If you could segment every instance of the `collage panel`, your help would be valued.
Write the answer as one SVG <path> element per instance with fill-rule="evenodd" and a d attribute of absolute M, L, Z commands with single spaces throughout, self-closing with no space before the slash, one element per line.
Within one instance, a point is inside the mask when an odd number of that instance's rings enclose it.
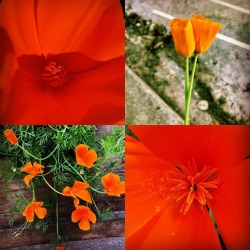
<path fill-rule="evenodd" d="M 0 238 L 5 240 L 1 243 L 1 249 L 84 249 L 108 249 L 102 246 L 108 246 L 112 249 L 124 249 L 124 211 L 125 207 L 124 156 L 125 147 L 124 143 L 125 129 L 123 125 L 103 125 L 95 126 L 91 125 L 55 126 L 48 125 L 44 126 L 22 126 L 1 126 L 0 163 L 0 200 L 1 220 Z"/>
<path fill-rule="evenodd" d="M 134 0 L 127 0 L 125 4 L 126 32 L 125 36 L 126 56 L 126 124 L 162 124 L 181 125 L 189 123 L 195 125 L 226 125 L 230 124 L 234 125 L 249 124 L 250 120 L 250 103 L 249 82 L 250 42 L 249 26 L 250 20 L 250 2 L 230 0 L 222 1 L 205 0 L 197 1 L 167 0 L 169 1 L 153 0 L 140 1 Z"/>
<path fill-rule="evenodd" d="M 140 249 L 224 249 L 248 249 L 250 242 L 249 238 L 250 222 L 249 212 L 250 206 L 250 199 L 248 194 L 250 173 L 250 142 L 249 126 L 167 126 L 153 125 L 149 126 L 141 125 L 132 125 L 127 129 L 126 140 L 126 215 L 126 239 L 125 244 L 127 250 Z"/>
<path fill-rule="evenodd" d="M 0 124 L 41 124 L 45 125 L 50 124 L 60 125 L 67 124 L 124 124 L 124 104 L 125 100 L 124 91 L 124 22 L 122 7 L 119 0 L 111 0 L 107 1 L 99 0 L 92 1 L 88 0 L 54 0 L 50 1 L 44 0 L 23 0 L 17 1 L 13 0 L 0 2 L 0 35 L 1 39 L 0 56 Z"/>

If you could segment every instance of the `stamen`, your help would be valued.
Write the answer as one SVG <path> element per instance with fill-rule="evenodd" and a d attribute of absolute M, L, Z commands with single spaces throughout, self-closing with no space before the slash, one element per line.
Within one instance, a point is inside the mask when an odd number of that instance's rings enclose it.
<path fill-rule="evenodd" d="M 43 79 L 49 86 L 54 87 L 58 87 L 66 83 L 68 79 L 66 70 L 60 65 L 54 62 L 49 62 L 49 63 L 44 69 L 44 71 L 42 75 Z"/>
<path fill-rule="evenodd" d="M 219 178 L 215 178 L 216 176 L 216 168 L 211 169 L 210 167 L 205 166 L 202 170 L 198 172 L 197 166 L 194 160 L 190 164 L 190 162 L 185 166 L 178 166 L 176 172 L 170 173 L 167 179 L 168 183 L 173 186 L 170 188 L 171 192 L 170 197 L 171 195 L 171 203 L 175 202 L 176 203 L 180 203 L 181 207 L 179 212 L 185 215 L 189 210 L 192 205 L 197 202 L 202 211 L 204 211 L 204 208 L 207 204 L 207 199 L 213 199 L 209 189 L 213 189 L 217 188 L 220 182 Z"/>

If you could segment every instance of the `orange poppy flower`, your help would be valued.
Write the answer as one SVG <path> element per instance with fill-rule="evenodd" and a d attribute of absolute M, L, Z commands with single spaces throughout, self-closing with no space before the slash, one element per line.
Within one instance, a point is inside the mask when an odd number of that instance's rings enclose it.
<path fill-rule="evenodd" d="M 0 5 L 0 31 L 1 37 L 0 56 L 0 90 L 0 124 L 112 124 L 123 122 L 124 118 L 124 21 L 122 9 L 118 0 L 105 1 L 101 0 L 70 0 L 55 0 L 51 1 L 43 0 L 3 1 Z"/>
<path fill-rule="evenodd" d="M 250 161 L 249 126 L 243 126 L 131 126 L 133 132 L 139 140 L 126 136 L 126 249 L 224 249 L 222 239 L 227 249 L 246 249 L 250 244 L 249 232 L 250 228 L 250 200 L 248 192 L 250 173 Z M 212 211 L 217 227 L 210 216 Z"/>
<path fill-rule="evenodd" d="M 45 215 L 46 217 L 47 212 L 46 208 L 43 208 L 43 202 L 38 201 L 34 201 L 27 205 L 24 211 L 23 212 L 23 216 L 25 216 L 27 221 L 29 222 L 33 222 L 34 220 L 34 213 L 36 214 L 39 219 L 44 219 Z"/>
<path fill-rule="evenodd" d="M 24 181 L 25 183 L 29 188 L 30 184 L 31 179 L 32 179 L 38 175 L 44 172 L 42 169 L 46 168 L 42 165 L 35 162 L 32 167 L 32 163 L 30 162 L 29 162 L 19 171 L 21 172 L 25 172 L 29 174 L 26 177 L 25 175 Z"/>
<path fill-rule="evenodd" d="M 116 174 L 113 173 L 109 173 L 107 174 L 101 178 L 101 181 L 105 189 L 103 190 L 108 194 L 106 195 L 113 196 L 120 196 L 120 195 L 125 193 L 125 183 L 124 181 L 120 182 L 120 177 Z"/>
<path fill-rule="evenodd" d="M 222 26 L 222 25 L 218 23 L 206 18 L 201 15 L 195 15 L 192 15 L 191 21 L 192 23 L 194 33 L 195 41 L 195 51 L 198 53 L 203 53 L 207 51 L 214 39 L 216 35 Z"/>
<path fill-rule="evenodd" d="M 3 132 L 4 134 L 4 135 L 11 144 L 17 144 L 18 142 L 18 140 L 12 129 L 7 129 Z"/>
<path fill-rule="evenodd" d="M 170 22 L 170 24 L 171 32 L 173 37 L 175 48 L 177 52 L 178 53 L 183 56 L 188 57 L 189 57 L 193 54 L 195 47 L 194 35 L 192 25 L 189 19 L 175 18 Z"/>
<path fill-rule="evenodd" d="M 89 221 L 93 222 L 91 223 L 96 223 L 96 216 L 88 207 L 84 206 L 77 206 L 75 211 L 73 211 L 71 216 L 72 222 L 77 222 L 80 220 L 79 224 L 79 228 L 82 230 L 86 231 L 90 229 L 90 223 Z"/>
<path fill-rule="evenodd" d="M 67 186 L 63 189 L 62 194 L 65 196 L 70 196 L 74 198 L 74 205 L 77 206 L 78 206 L 80 201 L 79 201 L 78 197 L 83 200 L 89 202 L 87 203 L 92 203 L 91 197 L 89 192 L 87 189 L 89 186 L 89 184 L 84 182 L 76 181 L 75 181 L 73 186 L 72 187 L 72 188 Z"/>
<path fill-rule="evenodd" d="M 76 147 L 75 151 L 76 155 L 76 161 L 80 166 L 84 166 L 88 168 L 91 168 L 96 160 L 97 160 L 97 156 L 96 151 L 92 149 L 88 151 L 88 146 L 85 144 L 80 144 Z"/>

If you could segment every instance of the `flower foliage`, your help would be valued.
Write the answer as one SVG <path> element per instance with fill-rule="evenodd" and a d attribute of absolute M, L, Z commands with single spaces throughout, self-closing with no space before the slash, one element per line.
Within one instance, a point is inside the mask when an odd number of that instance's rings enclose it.
<path fill-rule="evenodd" d="M 100 219 L 105 217 L 96 205 L 94 198 L 96 197 L 95 193 L 102 195 L 107 195 L 102 190 L 102 177 L 116 170 L 118 160 L 122 160 L 124 156 L 124 130 L 120 127 L 110 127 L 111 131 L 105 136 L 99 137 L 98 130 L 95 126 L 12 126 L 11 129 L 16 133 L 19 140 L 14 146 L 6 138 L 0 148 L 0 152 L 6 152 L 8 157 L 16 155 L 16 159 L 15 163 L 11 162 L 5 168 L 0 170 L 0 174 L 8 181 L 18 180 L 23 178 L 23 173 L 28 173 L 23 179 L 28 188 L 32 190 L 32 196 L 31 201 L 23 195 L 21 190 L 15 196 L 20 204 L 16 206 L 17 212 L 22 212 L 28 222 L 36 222 L 34 215 L 36 214 L 39 219 L 45 219 L 49 216 L 51 205 L 51 199 L 58 200 L 58 195 L 73 197 L 75 210 L 72 213 L 72 222 L 79 222 L 79 228 L 86 231 L 90 229 L 90 222 L 96 223 L 96 213 Z M 47 192 L 43 194 L 36 194 L 38 189 L 41 189 L 42 185 L 47 185 L 51 192 Z M 6 129 L 10 129 L 9 127 L 2 127 L 5 136 Z M 92 202 L 96 207 L 92 213 Z M 83 202 L 88 204 L 85 206 L 81 204 Z M 110 210 L 102 210 L 110 213 Z M 120 183 L 120 177 L 116 175 L 119 180 Z M 114 185 L 121 185 L 117 183 Z"/>
<path fill-rule="evenodd" d="M 250 243 L 249 236 L 250 225 L 248 188 L 250 175 L 250 163 L 249 126 L 130 126 L 137 139 L 126 136 L 126 249 L 225 249 L 247 249 Z"/>
<path fill-rule="evenodd" d="M 2 2 L 0 6 L 0 32 L 1 38 L 0 55 L 0 69 L 1 73 L 0 82 L 0 124 L 112 124 L 121 123 L 124 119 L 124 23 L 122 11 L 119 1 L 115 0 L 104 1 L 100 0 L 93 1 L 89 0 L 55 0 L 51 1 L 43 0 L 33 0 L 29 1 L 23 0 L 15 1 L 11 0 Z"/>

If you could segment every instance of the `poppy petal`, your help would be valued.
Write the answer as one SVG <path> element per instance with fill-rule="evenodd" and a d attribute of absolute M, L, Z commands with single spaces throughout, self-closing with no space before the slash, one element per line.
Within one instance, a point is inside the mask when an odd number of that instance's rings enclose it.
<path fill-rule="evenodd" d="M 71 191 L 72 191 L 70 187 L 67 186 L 63 189 L 62 194 L 64 196 L 71 196 Z"/>
<path fill-rule="evenodd" d="M 86 162 L 86 167 L 91 168 L 96 160 L 97 160 L 97 154 L 95 150 L 92 149 L 88 151 L 84 158 L 85 164 Z"/>
<path fill-rule="evenodd" d="M 120 196 L 120 195 L 125 193 L 125 182 L 124 181 L 120 183 L 119 183 L 115 189 L 113 190 L 115 191 L 113 191 L 116 196 Z"/>
<path fill-rule="evenodd" d="M 126 153 L 129 155 L 147 155 L 153 155 L 153 154 L 144 144 L 132 137 L 126 135 L 125 140 L 126 138 Z"/>
<path fill-rule="evenodd" d="M 89 184 L 88 183 L 75 180 L 73 187 L 73 189 L 79 190 L 88 188 L 89 186 Z"/>
<path fill-rule="evenodd" d="M 83 214 L 82 210 L 80 209 L 78 208 L 80 207 L 76 207 L 76 210 L 73 211 L 71 217 L 72 222 L 76 222 L 80 220 L 82 218 Z"/>
<path fill-rule="evenodd" d="M 88 219 L 84 217 L 83 216 L 79 223 L 79 228 L 82 230 L 86 231 L 90 229 L 90 223 Z"/>
<path fill-rule="evenodd" d="M 76 190 L 75 193 L 79 198 L 83 200 L 89 202 L 87 203 L 92 203 L 92 200 L 89 192 L 85 189 L 80 189 L 82 190 Z"/>
<path fill-rule="evenodd" d="M 73 51 L 80 51 L 98 60 L 105 60 L 119 56 L 123 53 L 124 55 L 124 23 L 120 5 L 118 1 L 112 0 L 107 1 L 97 0 L 94 1 L 88 0 L 83 1 L 79 0 L 66 1 L 68 0 L 57 0 L 50 2 L 42 0 L 38 2 L 37 9 L 37 23 L 40 41 L 43 54 L 54 53 L 59 53 Z M 65 23 L 64 21 L 67 16 L 67 20 Z"/>
<path fill-rule="evenodd" d="M 38 207 L 43 206 L 43 202 L 39 201 L 34 201 L 36 202 L 32 202 L 31 205 L 33 210 L 34 210 Z"/>
<path fill-rule="evenodd" d="M 44 217 L 45 217 L 47 213 L 47 209 L 46 208 L 38 207 L 35 209 L 35 212 L 38 218 L 40 219 L 44 219 Z"/>
<path fill-rule="evenodd" d="M 28 162 L 20 171 L 20 172 L 24 172 L 29 173 L 32 171 L 33 171 L 33 167 L 31 162 Z"/>
<path fill-rule="evenodd" d="M 78 206 L 80 202 L 78 198 L 76 197 L 74 197 L 74 206 L 77 207 Z"/>
<path fill-rule="evenodd" d="M 176 249 L 180 250 L 193 249 L 221 249 L 220 243 L 211 219 L 207 211 L 203 214 L 200 210 L 195 216 L 195 218 L 183 215 L 173 216 L 173 207 L 168 206 L 150 220 L 140 229 L 133 235 L 126 240 L 126 245 L 128 250 L 137 249 Z"/>
<path fill-rule="evenodd" d="M 129 237 L 141 228 L 157 214 L 164 209 L 167 204 L 167 195 L 168 187 L 164 185 L 166 181 L 165 178 L 170 167 L 169 163 L 162 160 L 150 154 L 146 156 L 148 148 L 143 155 L 132 155 L 128 154 L 129 150 L 126 143 L 126 160 L 125 158 L 126 166 L 126 201 L 125 205 L 126 217 L 126 235 Z"/>
<path fill-rule="evenodd" d="M 89 211 L 89 219 L 92 223 L 96 223 L 96 215 L 91 211 Z"/>
<path fill-rule="evenodd" d="M 119 181 L 120 183 L 120 179 L 119 175 L 113 174 L 114 173 L 109 173 L 107 174 L 101 178 L 101 181 L 104 186 L 108 185 L 112 185 L 113 186 L 118 185 Z"/>
<path fill-rule="evenodd" d="M 223 239 L 228 249 L 246 249 L 250 244 L 249 231 L 250 233 L 250 201 L 248 189 L 249 185 L 250 175 L 250 159 L 248 158 L 231 168 L 221 174 L 221 182 L 216 196 L 211 201 L 211 207 Z"/>
<path fill-rule="evenodd" d="M 244 159 L 248 156 L 250 150 L 249 137 L 249 126 L 184 126 L 186 127 L 178 126 L 129 126 L 135 135 L 140 139 L 142 143 L 156 155 L 166 160 L 179 165 L 186 165 L 188 161 L 192 160 L 194 158 L 198 166 L 202 167 L 207 166 L 218 166 L 220 171 L 222 171 L 236 164 Z"/>
<path fill-rule="evenodd" d="M 27 186 L 30 187 L 30 183 L 31 179 L 35 178 L 33 177 L 35 176 L 28 175 L 24 177 L 24 181 Z"/>
<path fill-rule="evenodd" d="M 34 220 L 34 211 L 32 209 L 28 209 L 25 216 L 26 216 L 26 220 L 29 222 L 33 222 Z"/>
<path fill-rule="evenodd" d="M 4 29 L 0 27 L 1 46 L 0 47 L 0 72 L 1 72 L 0 76 L 0 124 L 4 124 L 1 120 L 2 117 L 4 116 L 6 112 L 8 112 L 7 108 L 8 102 L 11 97 L 10 96 L 10 92 L 11 86 L 9 83 L 11 82 L 18 67 L 18 62 L 15 56 L 14 55 L 14 51 L 12 43 L 7 33 Z M 1 15 L 0 13 L 0 17 L 1 19 Z"/>
<path fill-rule="evenodd" d="M 24 54 L 41 54 L 41 50 L 40 48 L 36 25 L 35 17 L 34 12 L 34 2 L 36 1 L 30 0 L 25 1 L 5 1 L 0 4 L 0 26 L 4 28 L 8 33 L 13 43 L 15 54 L 18 57 Z"/>

